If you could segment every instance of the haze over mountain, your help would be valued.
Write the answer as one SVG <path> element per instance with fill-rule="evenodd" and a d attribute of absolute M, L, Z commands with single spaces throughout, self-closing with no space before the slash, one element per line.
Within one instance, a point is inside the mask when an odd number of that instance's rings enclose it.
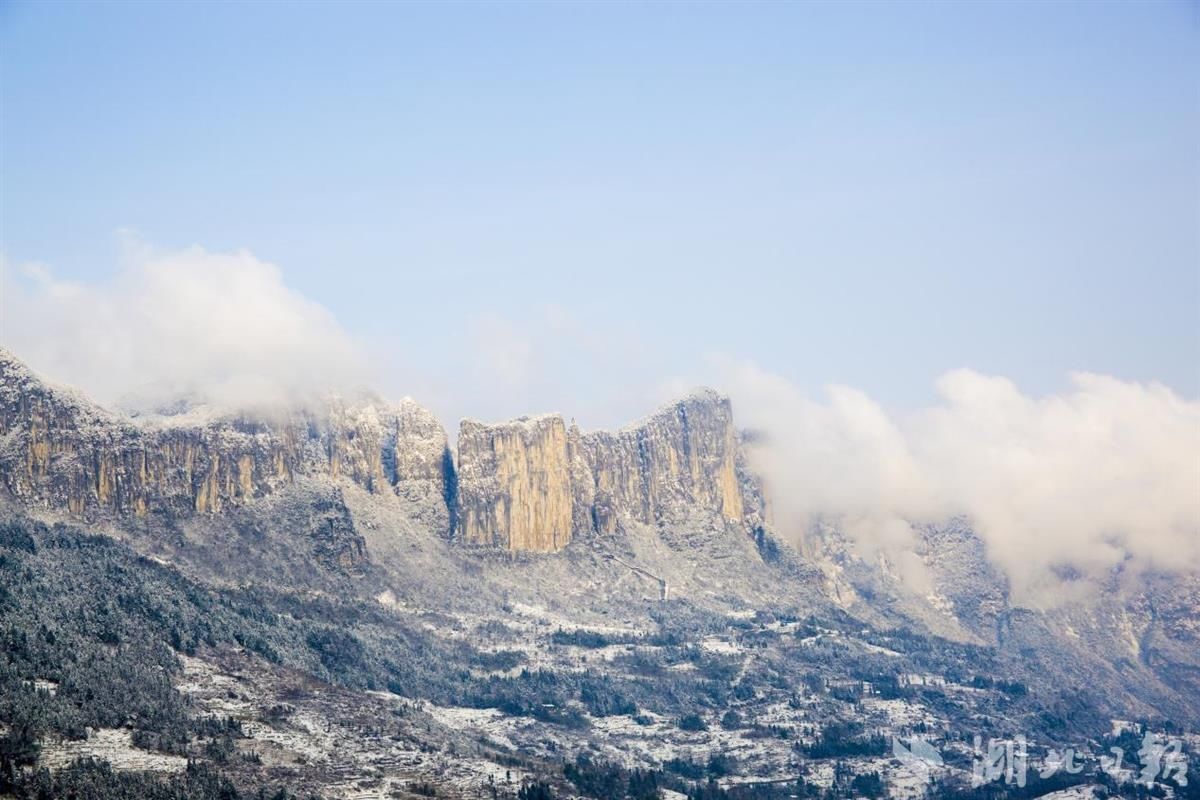
<path fill-rule="evenodd" d="M 1065 392 L 1035 398 L 1005 378 L 963 369 L 948 371 L 937 383 L 937 404 L 896 414 L 855 388 L 833 385 L 815 399 L 793 383 L 744 360 L 713 353 L 705 374 L 666 377 L 642 394 L 659 402 L 698 383 L 713 381 L 739 405 L 741 424 L 760 434 L 749 456 L 779 497 L 773 505 L 780 534 L 797 543 L 817 518 L 834 519 L 862 547 L 890 554 L 918 587 L 928 580 L 912 563 L 913 525 L 958 516 L 969 518 L 1023 603 L 1055 603 L 1064 569 L 1100 582 L 1112 569 L 1196 572 L 1200 567 L 1200 459 L 1200 401 L 1185 399 L 1161 384 L 1139 384 L 1087 373 L 1072 374 Z M 370 345 L 351 336 L 325 307 L 288 286 L 281 270 L 245 251 L 215 254 L 199 247 L 168 254 L 128 237 L 125 269 L 111 285 L 61 281 L 43 268 L 29 268 L 33 286 L 17 289 L 9 336 L 34 365 L 115 405 L 143 413 L 192 403 L 232 412 L 317 402 L 331 390 L 353 397 L 384 381 Z M 511 384 L 534 388 L 554 381 L 531 355 L 532 344 L 513 344 L 492 330 L 480 352 L 481 372 L 467 365 L 459 382 L 465 398 L 478 398 L 471 415 L 487 416 Z M 621 386 L 639 387 L 637 376 L 618 376 Z M 559 334 L 583 336 L 562 319 Z M 587 365 L 598 359 L 585 349 L 578 356 Z"/>
<path fill-rule="evenodd" d="M 340 796 L 372 796 L 373 787 L 412 790 L 418 780 L 466 797 L 492 791 L 501 764 L 519 764 L 526 781 L 559 781 L 554 758 L 584 759 L 565 776 L 571 791 L 596 794 L 583 777 L 595 757 L 661 772 L 661 786 L 692 792 L 681 759 L 738 756 L 725 767 L 745 779 L 844 790 L 856 774 L 903 795 L 912 775 L 886 760 L 878 736 L 933 735 L 949 748 L 971 729 L 1032 736 L 1036 742 L 1102 741 L 1116 718 L 1174 731 L 1200 719 L 1200 574 L 1181 559 L 1156 566 L 1153 548 L 1131 551 L 1120 569 L 1091 573 L 1056 559 L 1053 602 L 1032 609 L 991 542 L 963 517 L 882 519 L 873 527 L 837 508 L 809 520 L 801 538 L 781 536 L 778 522 L 829 498 L 814 481 L 787 482 L 786 465 L 762 479 L 756 469 L 800 442 L 741 431 L 726 397 L 701 389 L 616 432 L 583 432 L 556 414 L 491 424 L 464 419 L 454 444 L 434 416 L 410 400 L 316 398 L 297 404 L 127 415 L 103 409 L 73 389 L 55 387 L 7 352 L 0 353 L 0 469 L 6 560 L 23 568 L 4 573 L 9 637 L 40 629 L 46 645 L 16 644 L 4 673 L 12 699 L 38 684 L 57 688 L 14 716 L 9 741 L 36 742 L 53 765 L 72 752 L 99 754 L 125 768 L 177 771 L 169 756 L 221 748 L 253 756 L 237 764 L 207 754 L 217 777 L 244 788 L 266 782 Z M 119 703 L 107 717 L 79 691 L 94 679 L 96 638 L 116 642 L 119 668 L 171 676 L 163 698 L 188 697 L 203 714 L 161 707 L 151 719 L 130 720 L 135 736 L 98 749 L 71 718 L 106 730 L 130 712 Z M 341 732 L 319 741 L 296 702 L 295 681 L 316 678 L 347 688 L 310 694 Z M 410 744 L 376 742 L 370 721 L 412 715 L 399 736 Z M 872 406 L 859 396 L 834 394 L 833 412 L 860 422 Z M 1070 406 L 1041 413 L 1074 414 L 1105 383 L 1092 380 Z M 824 776 L 829 757 L 862 759 L 849 772 Z M 463 736 L 484 743 L 465 760 L 451 741 Z M 233 719 L 219 735 L 198 722 L 215 714 Z M 99 591 L 110 581 L 126 581 L 113 607 Z M 783 748 L 762 746 L 764 729 L 779 727 Z M 244 606 L 246 591 L 266 608 L 261 620 Z M 386 711 L 400 696 L 419 703 L 411 711 Z M 219 700 L 232 673 L 239 703 Z M 454 674 L 427 672 L 438 660 L 460 666 Z M 680 648 L 693 677 L 672 672 Z M 386 688 L 391 701 L 353 693 Z M 827 431 L 808 430 L 830 455 Z M 956 786 L 962 775 L 948 766 L 941 778 Z M 959 373 L 959 392 L 981 378 Z M 830 461 L 833 472 L 853 476 L 852 468 Z M 593 664 L 586 652 L 614 647 Z M 5 768 L 30 758 L 18 749 Z M 79 529 L 105 533 L 89 541 Z"/>

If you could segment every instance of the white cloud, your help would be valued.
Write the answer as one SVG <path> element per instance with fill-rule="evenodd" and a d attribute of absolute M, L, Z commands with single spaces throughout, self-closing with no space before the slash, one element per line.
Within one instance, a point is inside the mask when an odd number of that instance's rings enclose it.
<path fill-rule="evenodd" d="M 106 283 L 88 284 L 56 278 L 48 268 L 38 265 L 24 267 L 22 281 L 6 281 L 6 343 L 21 357 L 56 380 L 76 385 L 104 402 L 135 400 L 141 406 L 188 395 L 228 408 L 308 399 L 309 394 L 358 382 L 366 367 L 358 346 L 327 310 L 286 285 L 279 269 L 244 250 L 218 254 L 198 247 L 176 252 L 157 252 L 135 240 L 128 240 L 123 267 Z"/>
<path fill-rule="evenodd" d="M 1016 596 L 1031 600 L 1056 587 L 1055 569 L 1068 565 L 1086 576 L 1100 577 L 1114 568 L 1200 572 L 1200 403 L 1184 400 L 1163 385 L 1130 383 L 1099 375 L 1073 374 L 1069 391 L 1039 399 L 1022 393 L 1011 381 L 966 370 L 951 371 L 938 381 L 939 404 L 902 418 L 891 414 L 859 391 L 839 386 L 828 387 L 824 400 L 814 400 L 786 380 L 751 365 L 722 362 L 739 421 L 766 434 L 752 456 L 768 482 L 779 524 L 799 537 L 816 516 L 835 517 L 865 546 L 903 555 L 911 542 L 908 524 L 966 514 L 986 540 L 992 559 L 1010 575 Z"/>
<path fill-rule="evenodd" d="M 835 385 L 815 400 L 788 381 L 753 365 L 720 361 L 719 384 L 732 395 L 739 424 L 767 434 L 751 456 L 766 480 L 779 526 L 799 538 L 814 517 L 836 517 L 867 551 L 882 550 L 916 589 L 927 579 L 911 554 L 912 524 L 966 514 L 985 538 L 993 560 L 1008 572 L 1019 598 L 1056 586 L 1055 569 L 1066 565 L 1095 578 L 1115 568 L 1200 571 L 1200 402 L 1184 400 L 1163 385 L 1130 383 L 1099 375 L 1075 374 L 1068 392 L 1031 398 L 1008 380 L 962 369 L 946 374 L 936 384 L 941 401 L 912 415 L 896 416 L 859 390 Z M 135 239 L 128 242 L 126 263 L 108 282 L 95 284 L 60 279 L 42 265 L 26 265 L 20 281 L 5 281 L 5 343 L 40 371 L 111 403 L 133 395 L 143 406 L 190 394 L 219 405 L 239 407 L 301 401 L 330 388 L 345 388 L 369 379 L 365 351 L 324 308 L 286 285 L 279 269 L 245 251 L 218 254 L 199 248 L 158 253 Z M 463 319 L 456 354 L 427 376 L 406 374 L 457 412 L 499 418 L 555 408 L 616 424 L 644 413 L 651 398 L 660 396 L 664 363 L 632 331 L 574 317 L 568 309 L 553 306 L 515 320 L 495 314 Z"/>

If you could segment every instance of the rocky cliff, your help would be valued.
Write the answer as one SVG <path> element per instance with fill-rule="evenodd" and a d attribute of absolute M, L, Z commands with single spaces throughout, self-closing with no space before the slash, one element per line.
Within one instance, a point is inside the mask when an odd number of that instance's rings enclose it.
<path fill-rule="evenodd" d="M 570 460 L 566 429 L 561 416 L 533 417 L 496 425 L 488 425 L 468 420 L 461 424 L 458 442 L 458 520 L 460 540 L 468 544 L 496 546 L 511 550 L 557 551 L 571 540 L 573 523 Z"/>
<path fill-rule="evenodd" d="M 652 525 L 670 520 L 686 510 L 700 509 L 715 512 L 729 522 L 742 521 L 746 510 L 737 468 L 739 445 L 729 400 L 709 390 L 702 390 L 666 407 L 641 422 L 614 433 L 596 431 L 579 438 L 584 468 L 579 477 L 592 483 L 583 491 L 592 493 L 594 528 L 599 532 L 611 532 L 622 518 Z"/>
<path fill-rule="evenodd" d="M 567 430 L 561 417 L 553 415 L 492 425 L 465 420 L 459 433 L 459 538 L 466 543 L 494 545 L 509 549 L 544 551 L 561 549 L 573 536 L 611 533 L 624 523 L 668 524 L 700 511 L 728 524 L 749 525 L 747 495 L 758 495 L 748 486 L 749 478 L 739 470 L 740 449 L 729 400 L 705 389 L 668 406 L 640 422 L 616 432 L 581 433 L 575 425 Z"/>
<path fill-rule="evenodd" d="M 374 493 L 393 493 L 415 504 L 429 527 L 464 544 L 516 551 L 551 552 L 563 549 L 576 535 L 611 534 L 624 524 L 665 525 L 700 512 L 718 527 L 729 523 L 750 530 L 762 498 L 741 466 L 740 445 L 728 400 L 705 389 L 617 432 L 582 433 L 555 414 L 491 425 L 468 420 L 461 424 L 456 465 L 443 428 L 431 413 L 408 399 L 395 406 L 376 401 L 330 400 L 319 409 L 292 409 L 270 418 L 201 417 L 196 413 L 135 419 L 103 410 L 72 390 L 49 385 L 8 353 L 0 351 L 0 487 L 24 504 L 63 509 L 82 519 L 105 514 L 208 514 L 252 502 L 305 475 L 350 482 Z"/>
<path fill-rule="evenodd" d="M 49 385 L 5 351 L 0 351 L 0 485 L 12 496 L 29 505 L 64 509 L 81 518 L 108 512 L 142 515 L 154 510 L 176 513 L 212 513 L 268 494 L 300 475 L 343 477 L 373 492 L 391 491 L 410 498 L 445 497 L 446 436 L 431 414 L 408 400 L 396 408 L 373 402 L 352 405 L 333 400 L 323 411 L 295 410 L 271 419 L 214 418 L 196 422 L 190 417 L 135 420 L 103 410 L 72 390 Z"/>

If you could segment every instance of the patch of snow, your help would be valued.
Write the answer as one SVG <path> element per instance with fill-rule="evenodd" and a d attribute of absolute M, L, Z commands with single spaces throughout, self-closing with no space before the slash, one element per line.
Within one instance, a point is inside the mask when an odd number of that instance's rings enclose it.
<path fill-rule="evenodd" d="M 109 762 L 116 770 L 168 772 L 182 772 L 188 763 L 186 757 L 155 752 L 137 748 L 132 743 L 132 731 L 125 729 L 100 729 L 92 732 L 88 739 L 77 741 L 51 741 L 43 743 L 37 766 L 52 769 L 60 769 L 81 758 L 93 758 Z"/>
<path fill-rule="evenodd" d="M 744 648 L 737 643 L 716 637 L 711 636 L 704 639 L 700 642 L 700 647 L 709 652 L 730 655 L 734 655 L 742 653 Z"/>

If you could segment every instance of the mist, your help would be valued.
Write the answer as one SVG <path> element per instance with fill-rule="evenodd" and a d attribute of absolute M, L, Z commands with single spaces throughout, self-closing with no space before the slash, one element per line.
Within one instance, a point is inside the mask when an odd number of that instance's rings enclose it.
<path fill-rule="evenodd" d="M 764 479 L 778 531 L 800 545 L 815 520 L 834 521 L 869 555 L 883 551 L 915 590 L 922 591 L 926 577 L 913 552 L 913 525 L 964 515 L 984 538 L 992 560 L 1008 574 L 1017 599 L 1052 596 L 1062 587 L 1064 572 L 1098 581 L 1117 570 L 1200 571 L 1200 405 L 1159 384 L 1134 383 L 1091 373 L 1072 374 L 1066 392 L 1032 397 L 1008 379 L 964 369 L 947 372 L 936 382 L 937 402 L 901 415 L 855 388 L 833 385 L 814 398 L 790 381 L 748 361 L 721 357 L 708 381 L 731 396 L 738 425 L 758 432 L 750 449 L 751 464 Z M 163 252 L 127 236 L 120 269 L 104 283 L 65 280 L 37 264 L 20 267 L 21 281 L 4 283 L 6 345 L 51 379 L 75 385 L 105 404 L 144 410 L 182 398 L 233 409 L 270 406 L 370 383 L 429 398 L 453 438 L 455 423 L 446 410 L 494 418 L 559 408 L 571 416 L 631 419 L 647 411 L 652 402 L 699 380 L 662 380 L 660 359 L 631 330 L 596 331 L 561 307 L 515 321 L 501 315 L 464 322 L 465 335 L 446 344 L 442 372 L 389 362 L 378 343 L 359 341 L 327 309 L 286 284 L 282 270 L 246 251 L 212 252 L 199 247 Z"/>
<path fill-rule="evenodd" d="M 990 557 L 1010 577 L 1014 598 L 1029 603 L 1050 602 L 1062 587 L 1064 573 L 1098 582 L 1115 571 L 1153 570 L 1194 572 L 1200 569 L 1200 402 L 1185 400 L 1164 385 L 1132 383 L 1092 373 L 1072 373 L 1068 391 L 1041 397 L 1026 395 L 1010 380 L 965 369 L 947 372 L 936 383 L 938 402 L 908 415 L 896 415 L 857 389 L 832 385 L 816 400 L 785 379 L 754 365 L 725 359 L 720 366 L 740 424 L 760 431 L 749 457 L 767 482 L 777 526 L 789 537 L 800 542 L 816 519 L 836 521 L 866 550 L 888 552 L 920 589 L 920 569 L 909 569 L 913 525 L 964 515 L 984 538 Z"/>
<path fill-rule="evenodd" d="M 144 411 L 185 398 L 193 402 L 237 410 L 293 402 L 323 392 L 357 386 L 369 374 L 360 346 L 327 309 L 286 285 L 281 270 L 244 250 L 218 253 L 197 246 L 177 251 L 159 251 L 133 236 L 124 236 L 120 268 L 105 282 L 85 283 L 57 277 L 49 268 L 32 263 L 16 268 L 21 279 L 5 281 L 5 341 L 17 355 L 53 379 L 79 387 L 104 404 Z"/>

